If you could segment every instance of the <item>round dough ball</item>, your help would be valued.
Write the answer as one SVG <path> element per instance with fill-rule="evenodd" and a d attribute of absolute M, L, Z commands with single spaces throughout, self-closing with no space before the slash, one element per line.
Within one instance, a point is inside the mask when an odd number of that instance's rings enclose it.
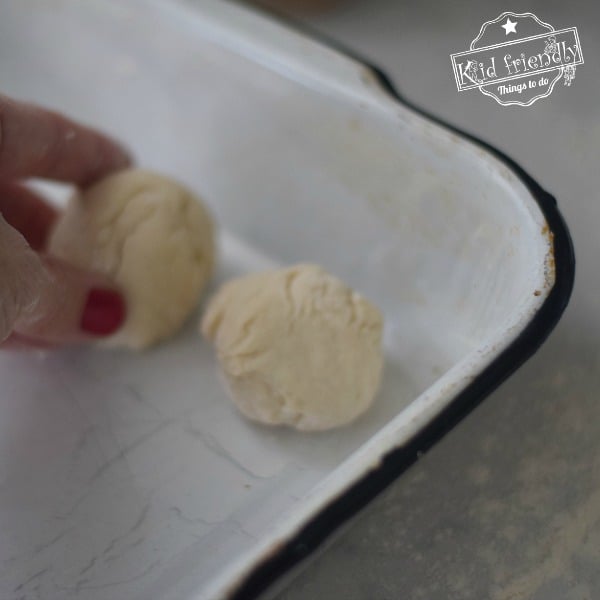
<path fill-rule="evenodd" d="M 287 425 L 302 430 L 324 430 L 349 423 L 369 408 L 377 392 L 383 365 L 382 346 L 382 317 L 377 308 L 317 265 L 301 264 L 289 268 L 246 276 L 225 284 L 211 301 L 201 325 L 203 334 L 215 343 L 219 361 L 233 400 L 244 415 L 262 423 Z"/>
<path fill-rule="evenodd" d="M 214 259 L 214 238 L 212 221 L 204 205 L 185 188 L 169 178 L 140 169 L 128 169 L 109 176 L 72 198 L 51 236 L 48 252 L 79 267 L 105 273 L 119 284 L 125 295 L 127 306 L 127 320 L 119 332 L 102 342 L 110 346 L 126 346 L 136 349 L 145 348 L 175 333 L 197 305 L 200 294 L 212 272 Z"/>

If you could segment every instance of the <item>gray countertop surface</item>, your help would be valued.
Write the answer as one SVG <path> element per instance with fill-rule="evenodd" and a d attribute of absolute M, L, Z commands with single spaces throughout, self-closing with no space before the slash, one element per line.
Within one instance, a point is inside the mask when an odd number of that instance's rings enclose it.
<path fill-rule="evenodd" d="M 577 26 L 585 59 L 571 87 L 558 86 L 550 97 L 527 107 L 502 107 L 475 90 L 458 94 L 448 54 L 466 49 L 484 22 L 513 7 L 501 3 L 460 1 L 444 4 L 429 0 L 413 3 L 390 0 L 351 0 L 332 13 L 307 19 L 310 26 L 345 44 L 381 67 L 409 100 L 506 152 L 557 198 L 572 234 L 577 256 L 577 279 L 571 302 L 554 333 L 534 357 L 410 469 L 329 540 L 323 548 L 270 591 L 268 596 L 282 600 L 315 598 L 372 599 L 580 600 L 600 598 L 600 403 L 598 396 L 600 365 L 600 266 L 600 216 L 598 151 L 600 139 L 600 57 L 598 32 L 600 5 L 592 2 L 531 1 L 512 10 L 530 11 L 556 28 Z"/>

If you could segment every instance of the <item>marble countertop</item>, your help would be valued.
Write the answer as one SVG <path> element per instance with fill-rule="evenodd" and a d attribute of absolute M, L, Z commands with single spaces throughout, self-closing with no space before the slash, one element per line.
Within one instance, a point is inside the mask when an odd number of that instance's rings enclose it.
<path fill-rule="evenodd" d="M 550 97 L 527 107 L 502 107 L 476 91 L 457 93 L 448 54 L 465 49 L 483 22 L 512 7 L 490 2 L 399 2 L 395 0 L 351 0 L 330 15 L 307 19 L 310 26 L 345 44 L 381 67 L 411 101 L 506 152 L 557 198 L 576 245 L 577 277 L 571 303 L 553 334 L 535 356 L 416 464 L 330 540 L 323 549 L 267 595 L 282 600 L 299 600 L 304 598 L 474 600 L 584 600 L 600 597 L 600 344 L 599 292 L 600 218 L 598 151 L 600 140 L 598 5 L 591 2 L 558 3 L 533 0 L 524 8 L 558 28 L 577 26 L 585 60 L 571 88 L 559 86 Z"/>

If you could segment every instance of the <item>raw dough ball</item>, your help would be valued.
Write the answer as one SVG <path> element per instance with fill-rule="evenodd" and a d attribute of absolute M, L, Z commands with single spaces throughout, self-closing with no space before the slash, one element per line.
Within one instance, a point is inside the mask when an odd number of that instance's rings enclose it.
<path fill-rule="evenodd" d="M 103 343 L 141 349 L 175 333 L 196 306 L 201 292 L 212 272 L 214 257 L 213 224 L 203 204 L 181 185 L 166 177 L 138 169 L 129 169 L 107 177 L 72 199 L 52 234 L 49 246 L 50 253 L 80 267 L 106 273 L 122 287 L 127 301 L 127 320 L 122 329 Z"/>
<path fill-rule="evenodd" d="M 382 332 L 382 318 L 378 309 L 334 277 L 316 265 L 302 264 L 289 268 L 246 276 L 225 284 L 212 300 L 202 321 L 202 334 L 215 343 L 220 364 L 235 404 L 249 418 L 263 423 L 289 425 L 301 430 L 323 430 L 347 424 L 368 409 L 374 399 L 379 384 L 383 361 L 381 344 Z"/>

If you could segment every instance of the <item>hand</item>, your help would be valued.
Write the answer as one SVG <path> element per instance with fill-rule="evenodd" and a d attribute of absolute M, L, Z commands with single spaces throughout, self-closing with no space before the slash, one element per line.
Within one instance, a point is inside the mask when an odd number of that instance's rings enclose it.
<path fill-rule="evenodd" d="M 98 132 L 73 122 L 58 114 L 0 96 L 0 340 L 4 346 L 19 345 L 52 345 L 87 341 L 114 333 L 123 323 L 125 316 L 125 302 L 116 285 L 103 275 L 79 270 L 43 253 L 49 234 L 58 212 L 18 180 L 29 177 L 38 177 L 85 186 L 114 170 L 127 166 L 130 161 L 128 154 L 113 141 Z"/>

